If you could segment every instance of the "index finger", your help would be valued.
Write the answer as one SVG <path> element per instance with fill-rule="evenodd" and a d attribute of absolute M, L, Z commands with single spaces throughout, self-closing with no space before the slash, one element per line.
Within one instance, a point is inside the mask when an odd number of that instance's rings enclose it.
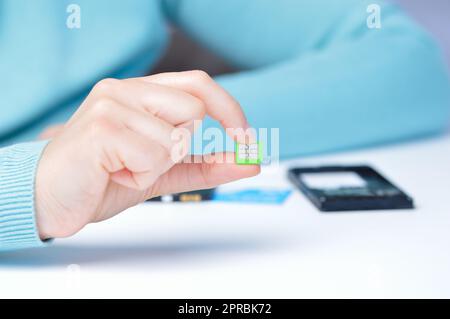
<path fill-rule="evenodd" d="M 200 99 L 205 103 L 206 109 L 206 113 L 212 118 L 216 120 L 226 129 L 243 129 L 244 131 L 250 128 L 244 113 L 239 103 L 224 89 L 211 78 L 206 72 L 200 71 L 186 71 L 184 72 L 177 72 L 163 73 L 140 78 L 142 81 L 164 85 L 182 90 Z M 231 136 L 235 138 L 236 136 Z"/>

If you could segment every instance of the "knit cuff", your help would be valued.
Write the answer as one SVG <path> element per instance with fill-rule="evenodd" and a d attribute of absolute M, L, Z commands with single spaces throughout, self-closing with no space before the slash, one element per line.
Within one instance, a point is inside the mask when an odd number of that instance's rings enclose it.
<path fill-rule="evenodd" d="M 6 148 L 0 149 L 0 251 L 46 246 L 47 242 L 40 239 L 37 228 L 35 216 L 34 193 L 35 195 L 35 180 L 37 165 L 43 150 L 49 141 L 34 142 L 14 145 Z"/>

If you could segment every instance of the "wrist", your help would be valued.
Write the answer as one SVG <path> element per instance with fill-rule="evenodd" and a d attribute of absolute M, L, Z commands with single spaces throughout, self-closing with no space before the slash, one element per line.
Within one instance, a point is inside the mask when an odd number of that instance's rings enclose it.
<path fill-rule="evenodd" d="M 45 240 L 55 237 L 53 233 L 52 220 L 51 205 L 49 205 L 49 201 L 47 191 L 45 185 L 49 183 L 45 179 L 46 174 L 45 163 L 45 150 L 42 155 L 36 172 L 35 191 L 35 207 L 36 225 L 40 239 Z"/>
<path fill-rule="evenodd" d="M 44 151 L 37 169 L 35 187 L 35 207 L 36 223 L 39 236 L 42 240 L 59 237 L 57 236 L 58 228 L 55 218 L 58 214 L 55 214 L 55 209 L 49 189 L 55 181 L 48 180 L 50 175 L 46 153 L 45 151 Z"/>
<path fill-rule="evenodd" d="M 73 157 L 67 155 L 67 150 L 65 150 L 64 156 L 61 156 L 61 151 L 53 140 L 47 147 L 42 154 L 41 159 L 37 168 L 35 187 L 35 209 L 36 223 L 39 236 L 43 241 L 52 238 L 59 238 L 71 236 L 76 233 L 89 222 L 83 214 L 79 214 L 79 207 L 73 209 L 73 202 L 79 203 L 85 201 L 77 199 L 76 194 L 71 187 L 71 185 L 78 185 L 72 175 L 66 176 L 63 171 L 71 171 L 67 162 L 65 161 L 67 157 L 73 159 Z"/>
<path fill-rule="evenodd" d="M 50 219 L 46 212 L 48 211 L 46 207 L 45 201 L 39 191 L 37 186 L 36 190 L 35 211 L 38 234 L 41 240 L 45 240 L 56 237 L 52 233 L 52 229 Z"/>

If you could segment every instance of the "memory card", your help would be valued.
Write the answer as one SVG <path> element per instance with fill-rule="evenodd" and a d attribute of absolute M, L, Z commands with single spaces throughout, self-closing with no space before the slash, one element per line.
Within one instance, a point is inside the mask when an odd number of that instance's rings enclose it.
<path fill-rule="evenodd" d="M 262 148 L 260 143 L 236 143 L 235 155 L 236 157 L 236 163 L 240 165 L 258 165 L 262 163 Z"/>

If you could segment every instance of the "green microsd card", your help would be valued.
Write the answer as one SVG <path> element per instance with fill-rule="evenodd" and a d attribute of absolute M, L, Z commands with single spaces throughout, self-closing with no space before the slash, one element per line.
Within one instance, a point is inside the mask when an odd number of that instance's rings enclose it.
<path fill-rule="evenodd" d="M 235 149 L 236 163 L 240 165 L 252 165 L 261 164 L 262 160 L 262 150 L 261 143 L 256 143 L 245 144 L 237 143 L 235 145 Z"/>

